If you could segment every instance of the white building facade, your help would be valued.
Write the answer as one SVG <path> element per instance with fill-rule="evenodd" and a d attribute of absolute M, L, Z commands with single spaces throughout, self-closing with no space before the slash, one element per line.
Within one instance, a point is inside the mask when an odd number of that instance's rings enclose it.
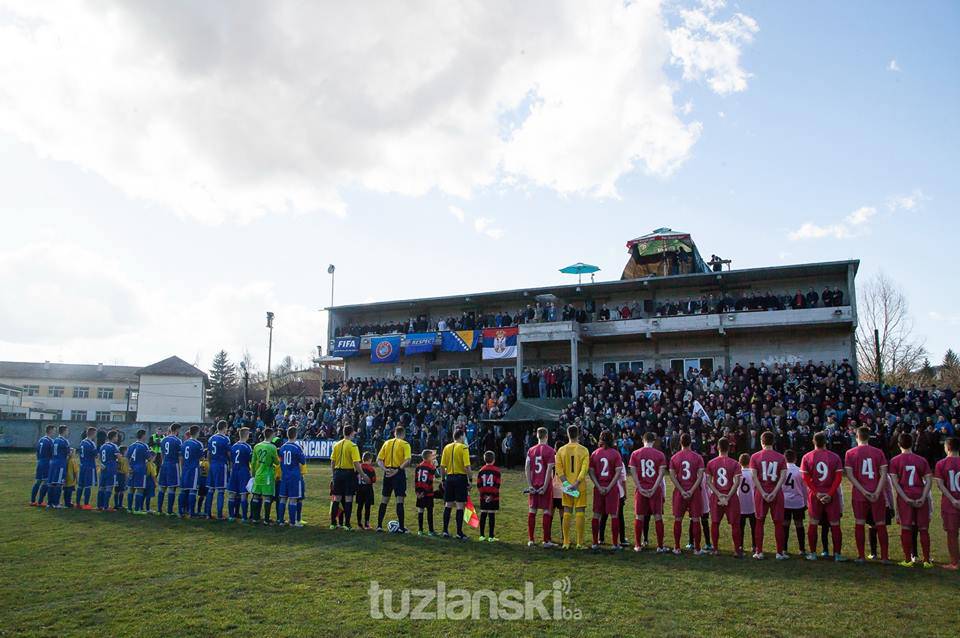
<path fill-rule="evenodd" d="M 139 382 L 139 390 L 137 414 L 137 421 L 168 423 L 202 423 L 206 417 L 206 394 L 209 383 L 206 374 L 178 357 L 174 356 L 137 371 Z"/>

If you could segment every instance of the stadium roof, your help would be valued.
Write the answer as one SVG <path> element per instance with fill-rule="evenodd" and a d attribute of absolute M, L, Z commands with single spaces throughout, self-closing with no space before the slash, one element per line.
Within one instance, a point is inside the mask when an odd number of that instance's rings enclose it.
<path fill-rule="evenodd" d="M 0 377 L 39 380 L 59 381 L 122 382 L 136 381 L 137 367 L 93 364 L 72 364 L 41 362 L 0 362 Z"/>
<path fill-rule="evenodd" d="M 859 260 L 836 261 L 753 268 L 715 272 L 697 273 L 591 283 L 561 285 L 453 295 L 334 306 L 323 309 L 338 311 L 398 310 L 416 305 L 431 304 L 441 305 L 468 302 L 489 302 L 524 300 L 532 304 L 538 295 L 552 294 L 561 299 L 572 299 L 643 289 L 648 290 L 670 288 L 715 285 L 719 276 L 724 286 L 735 286 L 739 284 L 804 277 L 845 274 L 848 267 L 852 265 L 855 273 L 859 267 Z"/>
<path fill-rule="evenodd" d="M 181 376 L 192 377 L 200 376 L 206 378 L 207 374 L 176 356 L 172 356 L 168 358 L 138 370 L 137 375 Z"/>

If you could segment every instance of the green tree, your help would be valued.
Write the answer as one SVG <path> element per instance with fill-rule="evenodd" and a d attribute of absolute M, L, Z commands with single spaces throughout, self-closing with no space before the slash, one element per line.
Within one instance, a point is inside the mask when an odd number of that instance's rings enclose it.
<path fill-rule="evenodd" d="M 216 418 L 226 415 L 236 402 L 237 384 L 237 374 L 236 367 L 230 361 L 226 351 L 222 350 L 215 355 L 209 374 L 210 385 L 209 406 L 210 415 Z"/>
<path fill-rule="evenodd" d="M 960 388 L 960 358 L 952 349 L 948 349 L 945 355 L 941 366 L 940 375 L 940 381 L 941 385 L 948 386 L 956 389 Z"/>

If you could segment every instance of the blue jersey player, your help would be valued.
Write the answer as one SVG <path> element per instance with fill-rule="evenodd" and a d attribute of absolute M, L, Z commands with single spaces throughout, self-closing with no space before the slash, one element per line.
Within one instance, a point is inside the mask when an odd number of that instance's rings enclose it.
<path fill-rule="evenodd" d="M 107 440 L 99 449 L 98 454 L 101 467 L 97 504 L 97 510 L 102 511 L 113 511 L 110 507 L 110 496 L 117 482 L 117 474 L 120 452 L 117 443 L 120 434 L 115 430 L 108 432 Z"/>
<path fill-rule="evenodd" d="M 212 516 L 213 493 L 216 492 L 217 502 L 217 518 L 222 520 L 223 516 L 224 497 L 227 486 L 227 471 L 230 458 L 230 440 L 226 433 L 227 429 L 227 422 L 222 420 L 217 423 L 217 432 L 208 439 L 207 446 L 209 465 L 207 481 L 208 494 L 205 503 L 205 514 L 208 519 Z"/>
<path fill-rule="evenodd" d="M 289 427 L 287 431 L 287 441 L 280 447 L 279 452 L 281 472 L 281 481 L 279 490 L 280 504 L 278 515 L 278 524 L 282 525 L 284 521 L 284 504 L 286 504 L 289 515 L 289 525 L 297 527 L 302 527 L 299 517 L 302 500 L 305 494 L 301 466 L 305 464 L 305 458 L 302 448 L 296 444 L 297 434 L 297 427 Z"/>
<path fill-rule="evenodd" d="M 181 491 L 179 502 L 179 513 L 181 517 L 189 516 L 196 517 L 196 511 L 197 491 L 200 484 L 200 462 L 204 454 L 203 444 L 196 438 L 199 433 L 199 426 L 193 424 L 185 434 L 181 449 L 181 455 L 182 463 L 180 487 Z"/>
<path fill-rule="evenodd" d="M 132 514 L 145 515 L 144 502 L 147 477 L 147 462 L 151 452 L 146 443 L 146 429 L 139 429 L 137 433 L 135 442 L 127 448 L 126 457 L 129 462 L 131 475 L 129 486 L 134 500 Z"/>
<path fill-rule="evenodd" d="M 77 503 L 80 509 L 88 510 L 92 509 L 89 503 L 92 489 L 97 483 L 97 446 L 94 438 L 96 434 L 96 428 L 90 426 L 86 431 L 86 436 L 81 442 L 78 448 L 79 465 Z"/>
<path fill-rule="evenodd" d="M 180 461 L 182 442 L 179 437 L 180 425 L 174 422 L 170 427 L 167 435 L 160 441 L 160 448 L 162 459 L 158 479 L 158 510 L 162 511 L 165 494 L 167 499 L 167 516 L 174 516 L 173 507 L 177 490 L 180 484 Z"/>
<path fill-rule="evenodd" d="M 66 476 L 67 462 L 70 452 L 70 444 L 68 438 L 68 426 L 59 426 L 58 435 L 52 442 L 51 454 L 47 481 L 49 493 L 47 508 L 61 509 L 60 498 Z"/>
<path fill-rule="evenodd" d="M 45 435 L 38 440 L 36 448 L 36 459 L 35 482 L 31 492 L 31 497 L 30 506 L 36 506 L 42 505 L 47 493 L 47 481 L 49 474 L 49 467 L 52 451 L 53 435 L 55 431 L 55 426 L 46 426 Z"/>
<path fill-rule="evenodd" d="M 253 451 L 248 442 L 250 430 L 246 427 L 242 427 L 238 432 L 239 440 L 230 449 L 231 467 L 227 489 L 230 495 L 229 512 L 229 519 L 233 520 L 242 517 L 241 521 L 246 521 L 248 516 L 248 495 L 247 485 L 251 478 L 250 465 Z"/>

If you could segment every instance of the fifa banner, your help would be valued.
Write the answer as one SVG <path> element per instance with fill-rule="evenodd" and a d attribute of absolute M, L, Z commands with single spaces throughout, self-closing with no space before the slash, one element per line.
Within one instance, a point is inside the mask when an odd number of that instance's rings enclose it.
<path fill-rule="evenodd" d="M 443 331 L 441 334 L 442 341 L 441 350 L 445 352 L 465 352 L 474 350 L 476 348 L 480 338 L 480 331 L 474 330 L 463 330 L 459 331 Z"/>
<path fill-rule="evenodd" d="M 401 342 L 401 335 L 393 335 L 384 337 L 375 337 L 371 338 L 371 363 L 393 363 L 398 361 Z"/>
<path fill-rule="evenodd" d="M 329 460 L 331 457 L 332 449 L 336 442 L 334 439 L 299 439 L 294 442 L 300 446 L 304 454 L 307 459 L 312 459 Z"/>
<path fill-rule="evenodd" d="M 516 358 L 517 352 L 518 327 L 491 328 L 483 330 L 483 340 L 482 359 L 486 360 L 491 359 L 503 359 Z"/>
<path fill-rule="evenodd" d="M 434 349 L 437 333 L 435 332 L 427 333 L 411 333 L 406 335 L 405 339 L 404 354 L 409 355 L 430 352 Z"/>
<path fill-rule="evenodd" d="M 355 356 L 359 354 L 360 342 L 360 337 L 354 336 L 348 336 L 344 337 L 339 337 L 335 338 L 332 356 L 346 358 Z"/>

